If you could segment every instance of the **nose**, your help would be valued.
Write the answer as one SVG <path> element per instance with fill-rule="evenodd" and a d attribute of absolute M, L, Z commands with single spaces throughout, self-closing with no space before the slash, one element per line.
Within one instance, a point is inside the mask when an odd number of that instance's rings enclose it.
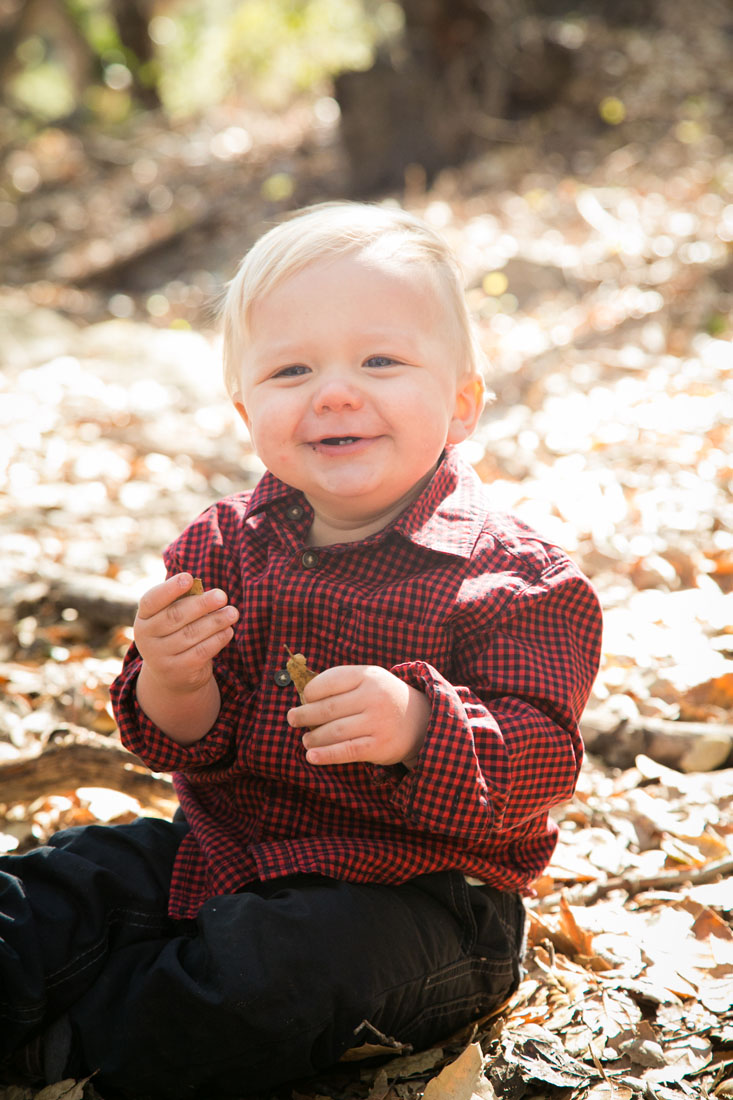
<path fill-rule="evenodd" d="M 313 400 L 314 408 L 317 413 L 336 412 L 346 409 L 359 409 L 363 403 L 363 398 L 357 386 L 350 380 L 338 374 L 333 374 L 323 379 L 314 396 Z"/>

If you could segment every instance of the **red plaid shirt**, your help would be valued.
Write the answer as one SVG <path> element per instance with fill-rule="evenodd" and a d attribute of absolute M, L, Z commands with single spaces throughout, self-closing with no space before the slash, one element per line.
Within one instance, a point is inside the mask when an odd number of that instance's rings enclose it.
<path fill-rule="evenodd" d="M 235 637 L 214 662 L 223 704 L 216 724 L 201 741 L 184 748 L 163 734 L 140 710 L 134 694 L 140 659 L 133 644 L 111 692 L 124 744 L 155 771 L 173 771 L 177 794 L 191 828 L 177 854 L 170 896 L 171 916 L 194 916 L 207 897 L 234 892 L 248 882 L 308 871 L 357 882 L 397 883 L 423 873 L 452 867 L 497 887 L 525 892 L 553 854 L 557 830 L 547 810 L 572 795 L 583 752 L 577 725 L 598 667 L 601 621 L 597 599 L 589 583 L 567 556 L 512 516 L 492 511 L 491 491 L 451 449 L 418 501 L 386 528 L 361 542 L 309 549 L 306 542 L 312 514 L 304 497 L 266 472 L 256 489 L 220 500 L 194 521 L 165 553 L 169 575 L 184 570 L 202 578 L 205 587 L 222 587 L 241 612 Z M 428 695 L 433 710 L 416 770 L 361 763 L 320 767 L 307 764 L 300 736 L 286 721 L 286 711 L 298 701 L 285 667 L 285 646 L 304 654 L 314 671 L 341 664 L 379 664 Z"/>

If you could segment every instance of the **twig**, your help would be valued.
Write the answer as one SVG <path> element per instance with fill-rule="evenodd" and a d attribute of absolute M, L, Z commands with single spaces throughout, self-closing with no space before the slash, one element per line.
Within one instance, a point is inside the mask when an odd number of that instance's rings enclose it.
<path fill-rule="evenodd" d="M 539 911 L 545 912 L 559 905 L 563 896 L 569 904 L 591 905 L 615 890 L 625 891 L 630 898 L 648 889 L 668 889 L 687 884 L 702 884 L 714 882 L 721 878 L 733 874 L 733 856 L 696 868 L 688 868 L 678 871 L 662 872 L 653 876 L 635 876 L 629 875 L 615 876 L 588 886 L 582 886 L 550 894 L 540 899 L 533 908 Z"/>

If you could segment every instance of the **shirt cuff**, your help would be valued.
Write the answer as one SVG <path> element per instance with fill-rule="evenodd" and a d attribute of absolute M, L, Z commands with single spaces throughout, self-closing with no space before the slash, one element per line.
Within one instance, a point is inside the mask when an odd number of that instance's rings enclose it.
<path fill-rule="evenodd" d="M 409 685 L 425 693 L 431 704 L 431 715 L 426 736 L 414 769 L 406 771 L 405 777 L 395 788 L 392 801 L 411 823 L 434 830 L 454 832 L 468 840 L 485 838 L 487 828 L 491 828 L 494 810 L 476 752 L 469 720 L 459 693 L 439 672 L 426 662 L 416 661 L 395 666 L 390 671 Z"/>
<path fill-rule="evenodd" d="M 221 697 L 221 708 L 216 722 L 210 731 L 199 740 L 189 745 L 181 745 L 166 734 L 148 717 L 137 700 L 136 685 L 142 661 L 131 663 L 117 691 L 116 708 L 121 739 L 124 746 L 137 755 L 149 769 L 159 772 L 186 771 L 221 761 L 230 752 L 234 737 L 232 719 L 237 710 L 231 685 L 227 684 L 228 676 L 217 674 Z"/>

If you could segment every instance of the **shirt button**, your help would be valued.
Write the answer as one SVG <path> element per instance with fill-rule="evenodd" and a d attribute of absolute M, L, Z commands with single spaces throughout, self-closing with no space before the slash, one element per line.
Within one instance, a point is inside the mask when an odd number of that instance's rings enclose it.
<path fill-rule="evenodd" d="M 287 669 L 279 669 L 274 673 L 273 678 L 275 684 L 279 687 L 287 687 L 291 682 L 291 677 Z"/>
<path fill-rule="evenodd" d="M 319 556 L 314 550 L 306 550 L 301 557 L 301 562 L 304 568 L 309 569 L 315 569 L 319 563 Z"/>
<path fill-rule="evenodd" d="M 291 504 L 286 510 L 286 515 L 289 520 L 299 520 L 304 515 L 304 510 L 302 506 L 298 504 Z"/>

